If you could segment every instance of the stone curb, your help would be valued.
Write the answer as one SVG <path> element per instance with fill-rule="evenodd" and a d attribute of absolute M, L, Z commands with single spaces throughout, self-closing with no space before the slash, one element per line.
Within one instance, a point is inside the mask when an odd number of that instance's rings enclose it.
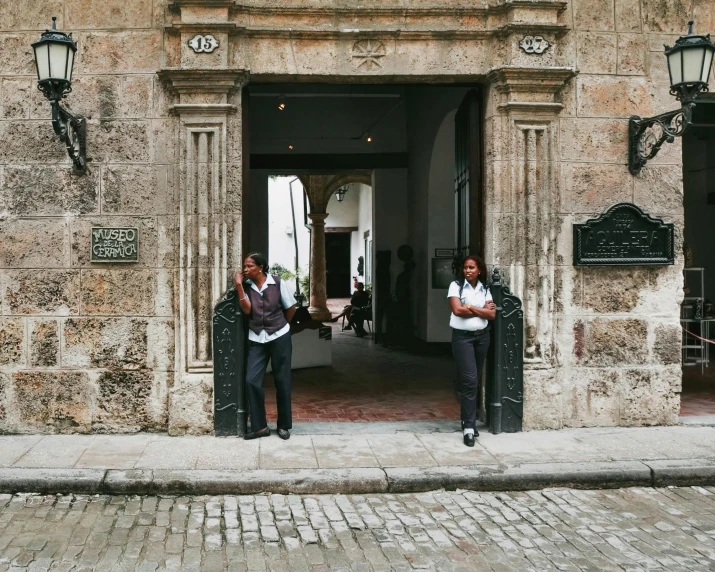
<path fill-rule="evenodd" d="M 2 468 L 0 472 L 0 493 L 31 492 L 52 494 L 57 493 L 100 493 L 106 471 L 102 469 L 66 469 L 26 468 Z"/>
<path fill-rule="evenodd" d="M 56 493 L 155 494 L 255 494 L 266 492 L 289 494 L 351 494 L 420 492 L 442 489 L 461 489 L 487 491 L 514 490 L 535 490 L 551 487 L 592 488 L 616 488 L 634 486 L 661 486 L 715 485 L 715 459 L 688 459 L 681 460 L 631 461 L 525 464 L 513 466 L 491 465 L 412 468 L 301 469 L 217 470 L 158 470 L 48 469 L 0 468 L 0 493 L 32 492 L 50 494 Z"/>
<path fill-rule="evenodd" d="M 689 459 L 685 460 L 669 460 L 643 461 L 651 469 L 653 486 L 659 487 L 668 486 L 684 486 L 701 485 L 706 486 L 715 484 L 715 461 L 710 459 Z"/>

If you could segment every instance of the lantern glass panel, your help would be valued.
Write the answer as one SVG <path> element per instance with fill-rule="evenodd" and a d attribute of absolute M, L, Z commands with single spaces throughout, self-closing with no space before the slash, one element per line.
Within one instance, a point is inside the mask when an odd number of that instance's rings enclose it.
<path fill-rule="evenodd" d="M 71 82 L 72 78 L 73 68 L 73 63 L 75 51 L 69 48 L 67 56 L 67 72 L 66 79 Z"/>
<path fill-rule="evenodd" d="M 683 50 L 683 81 L 686 83 L 696 83 L 701 81 L 702 75 L 703 63 L 705 56 L 705 46 L 698 46 L 696 47 L 692 47 Z"/>
<path fill-rule="evenodd" d="M 713 60 L 713 56 L 715 52 L 715 49 L 708 48 L 706 49 L 704 66 L 702 72 L 702 76 L 701 81 L 708 84 L 710 70 L 712 65 Z"/>
<path fill-rule="evenodd" d="M 45 44 L 34 46 L 36 66 L 37 64 L 38 80 L 40 81 L 48 79 L 50 77 L 49 62 L 49 46 Z"/>
<path fill-rule="evenodd" d="M 50 43 L 49 49 L 50 55 L 50 78 L 53 79 L 67 80 L 69 75 L 72 73 L 67 71 L 68 58 L 68 52 L 71 51 L 68 45 L 63 43 Z"/>
<path fill-rule="evenodd" d="M 681 52 L 682 51 L 678 50 L 673 52 L 668 55 L 668 65 L 670 73 L 671 85 L 672 86 L 679 84 L 683 82 L 682 63 L 681 56 Z"/>

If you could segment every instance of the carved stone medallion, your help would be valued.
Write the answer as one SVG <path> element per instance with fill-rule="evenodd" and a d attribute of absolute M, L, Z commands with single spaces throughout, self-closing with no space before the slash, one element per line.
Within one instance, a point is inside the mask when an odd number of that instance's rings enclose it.
<path fill-rule="evenodd" d="M 371 71 L 383 68 L 382 60 L 386 55 L 386 49 L 383 43 L 377 40 L 366 39 L 355 42 L 352 49 L 352 61 L 356 68 L 362 71 Z"/>
<path fill-rule="evenodd" d="M 209 35 L 197 35 L 187 42 L 195 53 L 211 53 L 219 46 L 219 42 L 213 35 L 207 34 Z"/>
<path fill-rule="evenodd" d="M 520 48 L 527 53 L 532 54 L 532 53 L 541 54 L 545 52 L 550 46 L 549 42 L 540 36 L 525 36 L 519 43 Z"/>

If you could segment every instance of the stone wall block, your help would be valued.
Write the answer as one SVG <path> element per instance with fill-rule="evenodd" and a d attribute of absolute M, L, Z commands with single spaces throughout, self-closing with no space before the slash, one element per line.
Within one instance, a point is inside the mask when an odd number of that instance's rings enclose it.
<path fill-rule="evenodd" d="M 643 116 L 649 116 L 655 114 L 651 94 L 651 85 L 645 78 L 633 77 L 581 76 L 576 79 L 578 86 L 578 109 L 579 115 L 609 117 L 620 117 L 627 118 L 635 114 Z"/>
<path fill-rule="evenodd" d="M 179 216 L 159 216 L 157 219 L 157 266 L 160 268 L 173 268 L 178 266 L 179 252 Z"/>
<path fill-rule="evenodd" d="M 646 320 L 636 319 L 619 319 L 595 318 L 585 321 L 584 347 L 582 365 L 595 366 L 611 366 L 645 364 L 648 359 L 648 329 Z"/>
<path fill-rule="evenodd" d="M 145 369 L 147 365 L 147 320 L 138 318 L 71 318 L 63 321 L 61 343 L 62 368 L 105 368 L 129 370 Z"/>
<path fill-rule="evenodd" d="M 128 2 L 127 0 L 103 0 L 99 2 L 86 2 L 86 0 L 66 0 L 67 28 L 98 28 L 102 29 L 113 28 L 150 28 L 152 24 L 152 2 L 148 0 L 141 0 Z"/>
<path fill-rule="evenodd" d="M 144 316 L 153 314 L 156 285 L 156 270 L 129 269 L 81 269 L 81 305 L 83 315 L 109 315 Z"/>
<path fill-rule="evenodd" d="M 2 98 L 0 102 L 0 118 L 9 119 L 29 119 L 32 83 L 30 79 L 9 79 L 7 78 L 2 81 Z"/>
<path fill-rule="evenodd" d="M 692 0 L 641 0 L 642 10 L 642 16 L 645 30 L 652 32 L 657 32 L 677 34 L 687 34 L 687 23 L 691 18 L 691 12 Z"/>
<path fill-rule="evenodd" d="M 29 323 L 30 351 L 30 367 L 55 367 L 59 366 L 59 324 L 57 320 L 31 319 Z"/>
<path fill-rule="evenodd" d="M 93 430 L 110 433 L 166 430 L 166 402 L 157 404 L 153 402 L 157 397 L 165 399 L 166 392 L 154 389 L 155 375 L 150 371 L 121 371 L 113 370 L 100 373 L 97 381 L 98 387 L 97 405 L 93 421 Z"/>
<path fill-rule="evenodd" d="M 174 299 L 174 269 L 161 268 L 156 270 L 155 276 L 156 288 L 154 298 L 153 316 L 161 316 L 170 317 L 174 315 L 173 307 Z"/>
<path fill-rule="evenodd" d="M 161 67 L 161 56 L 162 34 L 160 30 L 143 31 L 139 30 L 104 32 L 90 32 L 83 34 L 79 48 L 81 60 L 80 70 L 75 70 L 87 74 L 104 74 L 114 72 L 140 72 L 153 73 Z M 125 25 L 120 20 L 114 19 L 118 25 Z"/>
<path fill-rule="evenodd" d="M 112 268 L 126 268 L 125 264 L 90 263 L 91 255 L 91 227 L 133 227 L 138 229 L 138 263 L 132 263 L 132 268 L 143 267 L 155 267 L 157 263 L 157 223 L 155 217 L 117 216 L 92 216 L 73 219 L 70 224 L 71 260 L 73 267 Z"/>
<path fill-rule="evenodd" d="M 10 378 L 8 374 L 0 372 L 0 433 L 10 432 L 7 425 L 7 421 L 9 416 L 8 412 L 11 410 L 12 406 L 8 394 L 10 383 Z"/>
<path fill-rule="evenodd" d="M 546 370 L 526 369 L 524 373 L 524 430 L 560 429 L 563 425 L 562 400 L 562 389 L 557 377 L 557 372 L 553 369 Z"/>
<path fill-rule="evenodd" d="M 596 157 L 602 162 L 619 163 L 626 164 L 628 148 L 628 122 L 621 119 L 569 118 L 560 120 L 560 147 L 561 159 L 565 161 L 583 161 Z"/>
<path fill-rule="evenodd" d="M 572 0 L 573 9 L 574 27 L 578 30 L 585 30 L 608 31 L 615 29 L 615 19 L 614 0 Z"/>
<path fill-rule="evenodd" d="M 26 362 L 25 355 L 25 322 L 24 318 L 0 318 L 0 366 L 9 366 L 13 367 L 24 366 Z"/>
<path fill-rule="evenodd" d="M 0 33 L 0 52 L 4 55 L 0 60 L 0 75 L 12 76 L 13 75 L 23 75 L 36 76 L 36 71 L 33 52 L 31 44 L 39 39 L 39 33 L 33 32 L 31 33 Z M 49 22 L 41 26 L 41 28 L 50 27 L 51 19 Z M 2 28 L 8 29 L 5 21 Z M 3 5 L 16 4 L 11 2 Z M 18 4 L 23 7 L 26 3 Z"/>
<path fill-rule="evenodd" d="M 174 371 L 174 348 L 175 342 L 174 319 L 151 319 L 148 323 L 147 331 L 148 367 L 154 371 Z"/>
<path fill-rule="evenodd" d="M 227 185 L 226 201 L 224 211 L 227 214 L 241 215 L 242 210 L 242 199 L 243 195 L 242 188 L 242 165 L 237 163 L 229 163 L 227 166 Z"/>
<path fill-rule="evenodd" d="M 170 435 L 201 434 L 211 433 L 213 429 L 213 380 L 211 375 L 195 376 L 185 378 L 180 386 L 176 386 L 169 392 L 169 426 L 168 431 Z"/>
<path fill-rule="evenodd" d="M 621 403 L 619 370 L 595 368 L 570 368 L 564 372 L 564 385 L 562 402 L 564 411 L 564 427 L 572 427 L 618 426 L 620 419 L 620 407 Z"/>
<path fill-rule="evenodd" d="M 101 207 L 102 213 L 134 214 L 163 213 L 167 211 L 167 201 L 166 168 L 162 166 L 148 165 L 110 165 L 102 168 L 102 190 Z M 159 185 L 159 177 L 163 179 Z"/>
<path fill-rule="evenodd" d="M 151 161 L 155 164 L 174 165 L 178 162 L 177 143 L 177 133 L 178 123 L 176 119 L 172 118 L 164 119 L 152 119 L 150 125 L 150 151 Z"/>
<path fill-rule="evenodd" d="M 641 32 L 642 27 L 640 4 L 639 0 L 615 0 L 615 17 L 616 29 L 620 32 Z"/>
<path fill-rule="evenodd" d="M 0 6 L 0 21 L 3 22 L 3 28 L 7 30 L 42 30 L 51 27 L 51 23 L 50 14 L 57 16 L 57 29 L 64 29 L 65 25 L 63 14 L 63 0 L 33 0 L 35 1 L 17 2 L 3 2 Z M 39 31 L 37 34 L 39 38 Z"/>
<path fill-rule="evenodd" d="M 582 274 L 584 291 L 583 306 L 596 313 L 625 313 L 633 311 L 638 305 L 641 300 L 641 295 L 644 289 L 651 290 L 656 288 L 659 268 L 631 267 L 595 267 L 593 268 L 584 268 L 577 270 Z"/>
<path fill-rule="evenodd" d="M 627 369 L 621 371 L 621 425 L 630 426 L 641 426 L 677 424 L 680 402 L 680 381 L 682 374 L 680 365 L 666 367 L 659 369 Z"/>
<path fill-rule="evenodd" d="M 95 391 L 86 373 L 61 371 L 48 372 L 30 371 L 23 371 L 12 374 L 12 384 L 14 396 L 14 406 L 17 410 L 19 423 L 27 428 L 43 432 L 78 433 L 88 433 L 91 429 L 91 413 L 95 398 Z"/>
<path fill-rule="evenodd" d="M 153 79 L 152 75 L 132 75 L 123 77 L 121 81 L 120 116 L 128 118 L 145 118 L 150 116 L 150 112 L 152 105 L 152 90 Z"/>
<path fill-rule="evenodd" d="M 4 270 L 1 278 L 2 314 L 38 314 L 63 316 L 79 314 L 80 275 L 78 271 L 60 270 Z"/>
<path fill-rule="evenodd" d="M 599 214 L 611 206 L 620 202 L 631 202 L 633 194 L 633 178 L 630 174 L 625 164 L 569 163 L 563 163 L 561 169 L 562 179 L 561 184 L 562 198 L 561 202 L 562 212 L 567 213 L 574 213 Z"/>
<path fill-rule="evenodd" d="M 693 0 L 692 5 L 693 15 L 692 19 L 696 22 L 696 33 L 711 33 L 715 31 L 715 11 L 711 0 Z"/>
<path fill-rule="evenodd" d="M 618 75 L 647 75 L 649 58 L 647 35 L 641 34 L 618 34 Z"/>
<path fill-rule="evenodd" d="M 66 219 L 56 218 L 30 219 L 9 218 L 5 220 L 0 219 L 0 243 L 2 247 L 0 251 L 0 268 L 64 268 L 69 266 L 69 225 Z"/>
<path fill-rule="evenodd" d="M 103 162 L 118 163 L 145 163 L 150 161 L 149 146 L 149 123 L 144 121 L 123 120 L 107 121 L 88 125 L 88 132 L 87 153 L 94 164 Z"/>
<path fill-rule="evenodd" d="M 581 74 L 615 74 L 617 66 L 617 35 L 613 33 L 581 32 L 577 34 L 577 66 Z"/>
<path fill-rule="evenodd" d="M 653 355 L 656 362 L 666 365 L 681 364 L 681 349 L 682 331 L 679 324 L 660 324 L 655 327 L 655 340 L 653 346 Z"/>
<path fill-rule="evenodd" d="M 647 164 L 634 179 L 634 202 L 652 216 L 680 216 L 683 212 L 683 198 L 682 165 L 663 165 Z"/>
<path fill-rule="evenodd" d="M 8 166 L 4 168 L 3 183 L 0 187 L 0 210 L 6 209 L 9 214 L 23 216 L 52 215 L 65 216 L 69 213 L 74 214 L 85 214 L 99 212 L 99 168 L 82 176 L 73 175 L 69 165 L 60 167 L 42 166 Z M 64 146 L 57 140 L 56 145 L 64 151 Z"/>
<path fill-rule="evenodd" d="M 4 142 L 0 149 L 0 162 L 10 164 L 18 162 L 27 163 L 67 163 L 68 167 L 70 163 L 64 144 L 57 137 L 49 121 L 9 121 L 0 123 L 0 136 Z"/>
<path fill-rule="evenodd" d="M 92 76 L 79 75 L 73 78 L 72 92 L 64 102 L 73 112 L 83 115 L 87 120 L 93 123 L 87 127 L 88 145 L 94 134 L 94 125 L 97 120 L 113 119 L 120 115 L 119 110 L 121 103 L 120 83 L 121 79 L 119 76 L 104 75 Z M 39 91 L 41 98 L 37 100 L 39 107 L 37 111 L 42 118 L 49 110 L 49 104 Z"/>

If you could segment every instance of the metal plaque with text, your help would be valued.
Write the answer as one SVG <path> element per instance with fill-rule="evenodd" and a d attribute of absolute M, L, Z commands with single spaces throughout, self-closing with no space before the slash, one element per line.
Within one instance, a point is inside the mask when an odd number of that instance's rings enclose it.
<path fill-rule="evenodd" d="M 90 262 L 95 263 L 130 263 L 138 261 L 138 229 L 127 227 L 93 227 L 91 230 L 91 255 Z"/>
<path fill-rule="evenodd" d="M 588 220 L 585 224 L 573 224 L 574 266 L 597 265 L 674 265 L 674 224 L 665 223 L 662 219 L 652 218 L 637 206 L 630 203 L 619 203 L 597 218 Z"/>

